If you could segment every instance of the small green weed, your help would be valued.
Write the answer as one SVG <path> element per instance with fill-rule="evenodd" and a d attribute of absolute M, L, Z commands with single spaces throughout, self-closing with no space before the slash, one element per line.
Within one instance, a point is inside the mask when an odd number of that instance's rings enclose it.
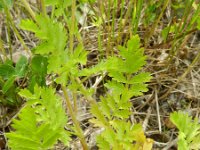
<path fill-rule="evenodd" d="M 188 114 L 181 112 L 173 112 L 170 116 L 170 120 L 175 124 L 179 131 L 178 140 L 178 150 L 188 150 L 199 149 L 200 147 L 200 125 L 197 118 L 196 118 L 193 120 Z"/>

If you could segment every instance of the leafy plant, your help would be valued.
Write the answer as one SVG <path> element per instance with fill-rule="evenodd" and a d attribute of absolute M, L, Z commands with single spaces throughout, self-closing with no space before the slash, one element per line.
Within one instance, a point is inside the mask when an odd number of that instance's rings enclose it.
<path fill-rule="evenodd" d="M 147 150 L 152 148 L 152 140 L 146 138 L 143 133 L 141 125 L 133 125 L 128 121 L 131 114 L 131 105 L 130 98 L 134 96 L 142 95 L 142 93 L 147 91 L 145 82 L 149 81 L 151 77 L 149 73 L 139 72 L 142 68 L 145 63 L 145 56 L 143 56 L 143 50 L 140 46 L 140 41 L 138 36 L 133 36 L 128 42 L 126 47 L 119 46 L 119 56 L 111 57 L 105 62 L 104 66 L 112 80 L 104 85 L 109 89 L 108 95 L 101 97 L 101 101 L 96 105 L 92 106 L 91 112 L 96 118 L 91 120 L 96 126 L 105 128 L 101 135 L 97 137 L 98 146 L 102 149 L 106 149 L 109 147 L 112 149 L 138 149 L 142 148 Z"/>
<path fill-rule="evenodd" d="M 119 46 L 117 55 L 108 56 L 107 58 L 100 61 L 97 65 L 90 68 L 81 69 L 86 64 L 88 51 L 84 50 L 82 43 L 75 46 L 73 42 L 76 29 L 72 29 L 75 25 L 74 16 L 72 13 L 72 20 L 66 19 L 66 16 L 59 11 L 51 16 L 44 14 L 34 14 L 34 21 L 30 19 L 21 20 L 20 28 L 33 32 L 40 41 L 38 45 L 32 50 L 33 56 L 30 62 L 30 84 L 28 88 L 20 91 L 20 96 L 25 97 L 27 101 L 24 107 L 19 114 L 19 119 L 14 119 L 13 124 L 14 132 L 7 133 L 8 141 L 8 146 L 14 149 L 45 149 L 52 148 L 59 139 L 66 144 L 69 142 L 69 133 L 63 129 L 67 122 L 67 118 L 60 99 L 56 95 L 54 90 L 50 87 L 46 87 L 45 80 L 46 74 L 55 75 L 54 81 L 61 85 L 66 101 L 66 105 L 73 122 L 71 128 L 73 132 L 79 139 L 84 149 L 88 149 L 83 133 L 72 107 L 70 99 L 66 91 L 66 87 L 70 90 L 83 95 L 89 102 L 91 106 L 91 112 L 94 117 L 91 121 L 96 126 L 105 129 L 97 138 L 97 144 L 100 149 L 125 149 L 143 149 L 150 150 L 153 144 L 153 140 L 146 138 L 144 133 L 140 124 L 134 124 L 130 122 L 131 109 L 132 105 L 130 101 L 132 97 L 141 95 L 148 90 L 146 84 L 151 78 L 150 74 L 142 71 L 143 67 L 146 63 L 144 53 L 144 49 L 140 47 L 140 39 L 138 35 L 132 36 L 125 46 Z M 103 72 L 107 73 L 111 80 L 106 82 L 107 94 L 101 97 L 101 101 L 97 103 L 93 98 L 94 91 L 93 88 L 85 87 L 80 78 L 85 77 L 86 79 L 92 76 Z M 43 6 L 48 6 L 59 7 L 63 10 L 62 4 L 68 1 L 57 2 L 59 1 L 42 1 Z M 64 15 L 65 20 L 70 30 L 68 34 L 65 24 L 58 19 L 62 15 Z M 72 9 L 76 8 L 73 0 Z M 19 143 L 28 143 L 24 145 L 19 145 Z M 69 47 L 67 42 L 69 38 Z M 45 13 L 44 7 L 42 12 Z"/>
<path fill-rule="evenodd" d="M 199 149 L 200 145 L 200 125 L 197 118 L 196 118 L 193 120 L 188 114 L 181 112 L 173 112 L 170 116 L 170 120 L 174 123 L 179 130 L 178 141 L 178 149 L 181 150 L 192 150 Z"/>
<path fill-rule="evenodd" d="M 19 103 L 19 99 L 17 95 L 17 94 L 19 90 L 20 86 L 18 87 L 15 83 L 15 81 L 21 79 L 25 77 L 28 71 L 28 61 L 26 57 L 25 56 L 21 56 L 17 63 L 16 63 L 15 67 L 13 66 L 12 61 L 8 60 L 3 64 L 0 64 L 0 76 L 1 80 L 0 87 L 2 94 L 2 98 L 1 96 L 0 102 L 4 104 L 17 105 L 15 104 Z"/>
<path fill-rule="evenodd" d="M 21 90 L 19 94 L 24 97 L 28 100 L 26 104 L 23 108 L 18 115 L 19 119 L 14 119 L 13 122 L 14 123 L 12 126 L 16 131 L 5 134 L 8 138 L 8 144 L 11 149 L 16 150 L 26 150 L 46 149 L 53 148 L 54 144 L 59 140 L 60 140 L 67 145 L 70 140 L 70 133 L 64 129 L 67 122 L 67 117 L 64 109 L 62 106 L 62 102 L 60 98 L 56 94 L 55 96 L 55 91 L 51 88 L 42 88 L 35 86 L 34 90 L 34 94 L 27 90 Z"/>

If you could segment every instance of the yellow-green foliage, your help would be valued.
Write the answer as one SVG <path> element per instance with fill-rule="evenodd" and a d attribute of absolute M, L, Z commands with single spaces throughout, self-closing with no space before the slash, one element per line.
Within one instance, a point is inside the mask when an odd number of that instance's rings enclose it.
<path fill-rule="evenodd" d="M 33 150 L 46 149 L 53 148 L 54 144 L 56 144 L 59 139 L 68 146 L 70 140 L 70 136 L 69 132 L 64 129 L 67 122 L 67 117 L 64 109 L 62 106 L 62 102 L 60 98 L 56 95 L 54 89 L 50 88 L 40 88 L 36 86 L 34 90 L 34 94 L 27 90 L 21 90 L 20 95 L 24 97 L 28 100 L 24 108 L 20 111 L 19 116 L 18 114 L 19 119 L 14 119 L 12 126 L 15 130 L 15 131 L 6 134 L 8 139 L 8 143 L 9 147 L 13 150 Z"/>
<path fill-rule="evenodd" d="M 106 72 L 111 79 L 109 82 L 104 84 L 108 91 L 106 95 L 101 97 L 101 101 L 98 103 L 90 100 L 91 108 L 91 113 L 94 117 L 91 121 L 96 126 L 103 128 L 105 129 L 97 138 L 97 144 L 100 149 L 129 150 L 136 150 L 141 149 L 150 150 L 153 144 L 152 140 L 146 138 L 140 124 L 132 124 L 129 120 L 132 105 L 130 101 L 132 97 L 141 95 L 148 90 L 146 82 L 148 82 L 151 78 L 150 74 L 142 71 L 143 67 L 146 63 L 146 58 L 144 55 L 144 49 L 140 47 L 140 39 L 138 35 L 131 37 L 126 46 L 118 46 L 118 55 L 109 56 L 108 58 L 100 61 L 97 65 L 90 68 L 80 69 L 80 64 L 82 65 L 86 64 L 88 54 L 81 45 L 76 46 L 73 51 L 69 51 L 67 43 L 68 35 L 63 23 L 56 18 L 37 14 L 34 21 L 30 19 L 23 20 L 20 25 L 22 29 L 33 32 L 40 42 L 33 50 L 33 55 L 42 56 L 43 59 L 48 62 L 47 69 L 47 74 L 56 74 L 55 82 L 74 90 L 77 94 L 79 92 L 87 98 L 93 96 L 90 87 L 85 92 L 80 84 L 76 82 L 78 77 L 84 77 L 88 78 L 101 72 Z M 69 142 L 69 133 L 63 129 L 67 122 L 67 118 L 61 102 L 52 88 L 41 88 L 36 85 L 33 95 L 29 90 L 25 89 L 20 92 L 20 95 L 26 98 L 27 102 L 19 115 L 19 120 L 14 118 L 13 125 L 14 131 L 10 133 L 7 133 L 8 141 L 8 146 L 14 150 L 41 149 L 45 149 L 52 148 L 57 141 L 60 140 L 66 144 Z M 48 5 L 60 5 L 56 1 L 52 1 L 46 1 Z M 72 127 L 70 128 L 74 130 L 74 134 L 78 135 L 77 128 Z M 36 69 L 37 65 L 35 62 L 34 66 Z"/>
<path fill-rule="evenodd" d="M 196 150 L 200 148 L 200 125 L 197 118 L 196 117 L 193 121 L 192 118 L 188 114 L 181 112 L 173 112 L 170 116 L 170 120 L 174 123 L 179 130 L 178 143 L 178 150 Z"/>
<path fill-rule="evenodd" d="M 145 63 L 145 58 L 146 58 L 143 54 L 143 50 L 140 46 L 140 40 L 138 36 L 133 36 L 128 42 L 126 47 L 119 46 L 119 56 L 114 56 L 109 58 L 104 62 L 104 67 L 108 74 L 111 78 L 113 79 L 104 85 L 111 91 L 104 97 L 101 97 L 101 102 L 99 102 L 98 107 L 94 105 L 91 109 L 91 113 L 97 118 L 90 120 L 97 126 L 105 128 L 102 133 L 97 139 L 98 146 L 102 149 L 114 149 L 118 150 L 123 149 L 129 150 L 130 149 L 141 149 L 139 148 L 151 149 L 152 145 L 152 141 L 148 142 L 143 133 L 141 125 L 133 125 L 129 122 L 129 118 L 131 114 L 131 106 L 130 98 L 134 96 L 142 95 L 142 93 L 147 91 L 145 82 L 149 81 L 151 77 L 149 73 L 141 72 L 140 71 Z M 148 148 L 144 146 L 148 144 Z M 103 120 L 106 118 L 106 122 Z"/>

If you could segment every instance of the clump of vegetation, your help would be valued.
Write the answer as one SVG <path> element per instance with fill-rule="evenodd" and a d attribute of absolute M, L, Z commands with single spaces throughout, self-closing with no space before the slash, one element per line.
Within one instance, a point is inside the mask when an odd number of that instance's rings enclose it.
<path fill-rule="evenodd" d="M 183 150 L 195 149 L 199 149 L 200 145 L 200 136 L 199 132 L 200 128 L 200 125 L 197 118 L 196 117 L 193 121 L 192 118 L 193 117 L 188 116 L 188 114 L 181 112 L 173 112 L 170 116 L 171 121 L 176 125 L 179 130 L 178 141 L 178 149 Z"/>
<path fill-rule="evenodd" d="M 12 119 L 12 124 L 6 123 L 11 129 L 5 133 L 8 148 L 15 150 L 38 149 L 53 149 L 57 145 L 62 144 L 66 147 L 72 147 L 72 142 L 78 139 L 80 148 L 87 150 L 95 146 L 101 149 L 137 150 L 141 149 L 150 150 L 154 147 L 165 148 L 175 146 L 161 142 L 147 131 L 155 127 L 155 119 L 150 118 L 155 114 L 149 114 L 155 108 L 159 133 L 161 137 L 163 127 L 168 131 L 174 128 L 173 123 L 179 129 L 178 150 L 199 149 L 199 123 L 186 114 L 179 112 L 170 113 L 170 122 L 160 118 L 166 115 L 169 119 L 169 113 L 178 109 L 168 102 L 167 98 L 188 74 L 200 59 L 199 51 L 190 59 L 191 63 L 185 67 L 185 58 L 189 59 L 185 51 L 191 34 L 197 31 L 200 27 L 200 5 L 193 0 L 158 1 L 150 0 L 127 1 L 123 0 L 110 0 L 106 2 L 90 0 L 79 1 L 73 0 L 45 0 L 29 2 L 24 0 L 13 1 L 9 0 L 1 0 L 0 9 L 5 17 L 6 27 L 6 39 L 0 39 L 1 58 L 0 69 L 0 104 L 5 107 L 17 108 L 19 112 Z M 13 38 L 12 33 L 29 56 L 22 55 L 17 61 L 13 57 Z M 88 145 L 92 140 L 87 137 L 85 129 L 90 128 L 101 131 L 95 136 L 94 145 Z M 85 112 L 91 116 L 84 121 L 80 121 L 80 104 L 86 105 Z M 164 85 L 166 74 L 177 78 L 174 82 L 170 81 Z M 21 12 L 17 14 L 20 19 L 20 23 L 16 24 L 14 15 L 12 11 Z M 186 104 L 180 100 L 175 104 L 184 109 Z M 179 72 L 176 63 L 181 63 L 185 68 Z M 31 46 L 26 44 L 28 40 L 35 43 Z M 145 95 L 151 93 L 151 97 L 147 100 Z M 162 109 L 167 106 L 167 113 Z M 134 100 L 140 97 L 141 101 Z M 24 8 L 18 11 L 18 7 Z M 183 62 L 177 62 L 180 58 Z M 94 46 L 96 50 L 90 49 Z M 145 114 L 147 117 L 140 116 Z M 90 38 L 92 32 L 93 38 Z"/>

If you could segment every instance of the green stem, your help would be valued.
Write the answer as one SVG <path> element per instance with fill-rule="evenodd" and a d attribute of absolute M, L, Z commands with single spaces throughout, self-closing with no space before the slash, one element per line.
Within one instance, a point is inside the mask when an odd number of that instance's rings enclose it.
<path fill-rule="evenodd" d="M 10 21 L 9 17 L 8 13 L 9 14 L 8 8 L 5 8 L 6 15 L 6 19 L 7 31 L 7 38 L 8 42 L 7 40 L 9 47 L 9 53 L 11 61 L 12 59 L 12 49 L 11 36 L 11 29 L 9 23 L 9 19 Z"/>
<path fill-rule="evenodd" d="M 3 42 L 0 38 L 0 49 L 4 57 L 7 59 L 6 51 L 5 50 L 3 44 Z"/>
<path fill-rule="evenodd" d="M 12 18 L 8 9 L 6 7 L 6 11 L 5 11 L 9 22 L 11 26 L 19 40 L 22 44 L 25 50 L 30 54 L 30 50 L 29 49 L 26 45 L 23 39 L 18 31 L 18 30 L 15 25 Z"/>
<path fill-rule="evenodd" d="M 145 44 L 144 42 L 145 46 L 145 50 L 147 46 L 147 44 L 148 42 L 150 37 L 151 37 L 155 30 L 160 20 L 163 15 L 164 11 L 165 13 L 165 9 L 166 9 L 169 2 L 169 0 L 166 0 L 163 7 L 162 8 L 161 12 L 156 20 L 153 25 L 149 32 L 148 31 L 147 35 L 145 39 Z"/>
<path fill-rule="evenodd" d="M 43 0 L 39 1 L 41 2 L 41 6 L 43 15 L 46 16 L 47 15 L 46 12 L 45 1 Z"/>
<path fill-rule="evenodd" d="M 88 147 L 86 142 L 85 139 L 83 132 L 77 119 L 76 120 L 76 116 L 73 110 L 69 97 L 66 91 L 66 89 L 63 85 L 62 87 L 62 91 L 63 91 L 66 102 L 67 107 L 69 111 L 71 117 L 75 127 L 76 131 L 75 131 L 77 135 L 80 140 L 81 143 L 83 147 L 83 150 L 88 150 Z"/>
<path fill-rule="evenodd" d="M 24 6 L 29 13 L 31 15 L 32 19 L 36 21 L 35 16 L 35 14 L 31 8 L 29 4 L 26 0 L 21 0 L 24 5 Z"/>
<path fill-rule="evenodd" d="M 73 52 L 74 42 L 74 37 L 75 23 L 76 19 L 75 18 L 76 4 L 76 0 L 72 0 L 72 9 L 71 14 L 72 12 L 71 21 L 70 27 L 71 25 L 70 32 L 70 51 Z"/>
<path fill-rule="evenodd" d="M 80 90 L 82 94 L 83 93 L 86 98 L 87 99 L 91 106 L 91 107 L 95 107 L 96 109 L 97 112 L 98 110 L 98 114 L 102 116 L 100 117 L 104 120 L 103 121 L 102 123 L 106 126 L 105 127 L 111 128 L 109 129 L 112 129 L 109 124 L 109 123 L 103 115 L 101 115 L 102 113 L 100 109 L 99 108 L 98 104 L 95 99 L 91 97 L 91 96 L 87 94 L 88 92 L 88 91 L 82 84 L 79 78 L 77 78 L 75 79 L 80 86 Z"/>

